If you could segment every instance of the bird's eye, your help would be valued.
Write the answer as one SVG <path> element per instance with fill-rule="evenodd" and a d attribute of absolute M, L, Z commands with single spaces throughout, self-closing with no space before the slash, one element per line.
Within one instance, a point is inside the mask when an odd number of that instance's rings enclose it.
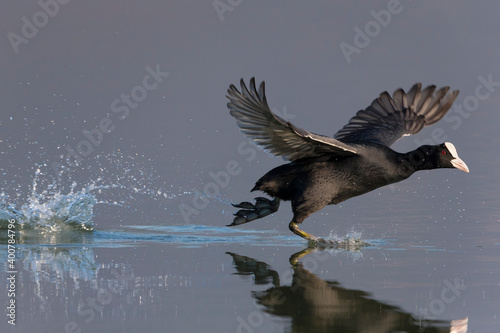
<path fill-rule="evenodd" d="M 442 155 L 446 155 L 446 151 L 443 150 L 442 153 Z"/>

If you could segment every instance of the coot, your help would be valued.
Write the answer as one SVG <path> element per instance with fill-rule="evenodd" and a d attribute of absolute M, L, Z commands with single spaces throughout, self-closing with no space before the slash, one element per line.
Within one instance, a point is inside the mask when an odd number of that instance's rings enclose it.
<path fill-rule="evenodd" d="M 307 240 L 320 242 L 325 241 L 302 230 L 297 226 L 310 215 L 328 205 L 336 204 L 380 187 L 406 179 L 416 171 L 443 168 L 455 168 L 469 173 L 467 165 L 460 159 L 453 144 L 449 142 L 436 145 L 424 145 L 407 153 L 398 153 L 389 147 L 401 137 L 418 133 L 425 126 L 432 125 L 444 117 L 458 95 L 458 90 L 449 92 L 449 86 L 436 90 L 435 84 L 422 89 L 420 83 L 415 84 L 408 92 L 398 88 L 392 95 L 385 91 L 364 110 L 360 110 L 333 138 L 313 133 L 300 128 L 271 112 L 266 99 L 264 82 L 257 88 L 252 77 L 249 87 L 241 80 L 241 92 L 232 84 L 228 90 L 229 109 L 241 130 L 257 144 L 276 156 L 280 156 L 291 162 L 273 169 L 257 181 L 252 191 L 259 190 L 271 196 L 272 200 L 261 197 L 255 199 L 255 204 L 244 202 L 232 206 L 240 208 L 230 226 L 240 225 L 268 215 L 278 210 L 280 200 L 290 200 L 294 216 L 289 225 L 291 231 Z"/>

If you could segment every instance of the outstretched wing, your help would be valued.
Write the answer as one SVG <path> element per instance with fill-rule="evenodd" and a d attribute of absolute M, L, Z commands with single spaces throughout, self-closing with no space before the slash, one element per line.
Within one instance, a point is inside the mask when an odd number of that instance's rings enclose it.
<path fill-rule="evenodd" d="M 227 105 L 230 110 L 230 114 L 236 118 L 238 125 L 243 133 L 250 137 L 254 142 L 276 156 L 282 156 L 286 159 L 293 161 L 309 157 L 314 157 L 326 154 L 332 154 L 342 156 L 346 156 L 356 154 L 355 148 L 347 144 L 326 136 L 318 135 L 297 127 L 280 117 L 272 113 L 267 104 L 265 93 L 265 85 L 263 81 L 257 91 L 254 78 L 251 78 L 249 90 L 243 80 L 240 81 L 241 88 L 241 92 L 232 84 L 228 90 L 228 97 L 230 101 Z"/>
<path fill-rule="evenodd" d="M 432 85 L 421 90 L 421 83 L 416 83 L 407 94 L 402 88 L 395 91 L 392 97 L 385 91 L 364 110 L 358 111 L 356 115 L 350 119 L 349 123 L 335 134 L 334 138 L 346 143 L 371 142 L 389 146 L 402 137 L 418 133 L 425 126 L 431 125 L 442 119 L 460 92 L 456 90 L 448 94 L 449 87 L 444 87 L 436 91 L 436 86 Z"/>

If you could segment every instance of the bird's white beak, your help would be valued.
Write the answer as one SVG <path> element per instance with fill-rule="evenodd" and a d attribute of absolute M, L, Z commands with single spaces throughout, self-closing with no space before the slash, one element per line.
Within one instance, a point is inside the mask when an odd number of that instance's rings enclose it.
<path fill-rule="evenodd" d="M 469 173 L 469 169 L 465 162 L 459 158 L 458 157 L 452 160 L 451 161 L 452 165 L 456 168 L 462 171 Z"/>
<path fill-rule="evenodd" d="M 445 145 L 450 152 L 454 159 L 451 160 L 452 165 L 456 168 L 462 171 L 469 173 L 469 169 L 465 162 L 458 157 L 458 154 L 455 147 L 452 143 L 448 142 L 445 142 Z"/>

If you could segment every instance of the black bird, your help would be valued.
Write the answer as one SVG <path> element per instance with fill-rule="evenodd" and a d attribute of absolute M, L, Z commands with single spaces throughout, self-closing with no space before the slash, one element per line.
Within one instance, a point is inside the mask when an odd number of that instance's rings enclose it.
<path fill-rule="evenodd" d="M 256 90 L 255 79 L 251 78 L 249 89 L 241 79 L 241 92 L 232 84 L 228 90 L 230 114 L 236 119 L 241 131 L 266 150 L 291 162 L 273 169 L 258 180 L 252 191 L 261 190 L 275 199 L 271 200 L 262 197 L 256 198 L 256 203 L 244 202 L 233 206 L 242 209 L 237 212 L 231 226 L 239 225 L 268 215 L 278 210 L 280 200 L 291 200 L 293 218 L 289 225 L 291 231 L 307 240 L 319 242 L 325 241 L 299 229 L 298 224 L 303 222 L 308 216 L 329 204 L 336 204 L 380 187 L 406 179 L 416 171 L 443 168 L 455 168 L 469 173 L 467 165 L 460 159 L 453 144 L 448 142 L 437 145 L 425 145 L 407 153 L 399 153 L 388 147 L 402 137 L 418 133 L 425 126 L 432 125 L 444 117 L 458 95 L 458 90 L 448 93 L 450 87 L 444 87 L 436 91 L 436 85 L 431 85 L 422 90 L 419 82 L 406 93 L 403 89 L 396 90 L 392 96 L 387 92 L 383 92 L 364 110 L 360 110 L 333 138 L 312 133 L 296 126 L 271 112 L 266 99 L 264 81 Z"/>
<path fill-rule="evenodd" d="M 288 322 L 290 327 L 284 330 L 290 332 L 367 332 L 374 333 L 397 332 L 417 333 L 421 332 L 430 333 L 466 333 L 468 326 L 468 318 L 449 321 L 441 320 L 430 320 L 409 313 L 393 305 L 381 301 L 366 291 L 346 288 L 338 281 L 324 280 L 307 270 L 301 262 L 293 263 L 294 257 L 300 256 L 300 252 L 289 258 L 292 264 L 293 274 L 289 283 L 283 282 L 284 278 L 267 263 L 233 253 L 225 252 L 232 256 L 236 275 L 247 277 L 252 274 L 254 285 L 267 286 L 267 290 L 252 291 L 252 296 L 261 307 L 264 312 L 278 318 L 289 318 Z"/>

